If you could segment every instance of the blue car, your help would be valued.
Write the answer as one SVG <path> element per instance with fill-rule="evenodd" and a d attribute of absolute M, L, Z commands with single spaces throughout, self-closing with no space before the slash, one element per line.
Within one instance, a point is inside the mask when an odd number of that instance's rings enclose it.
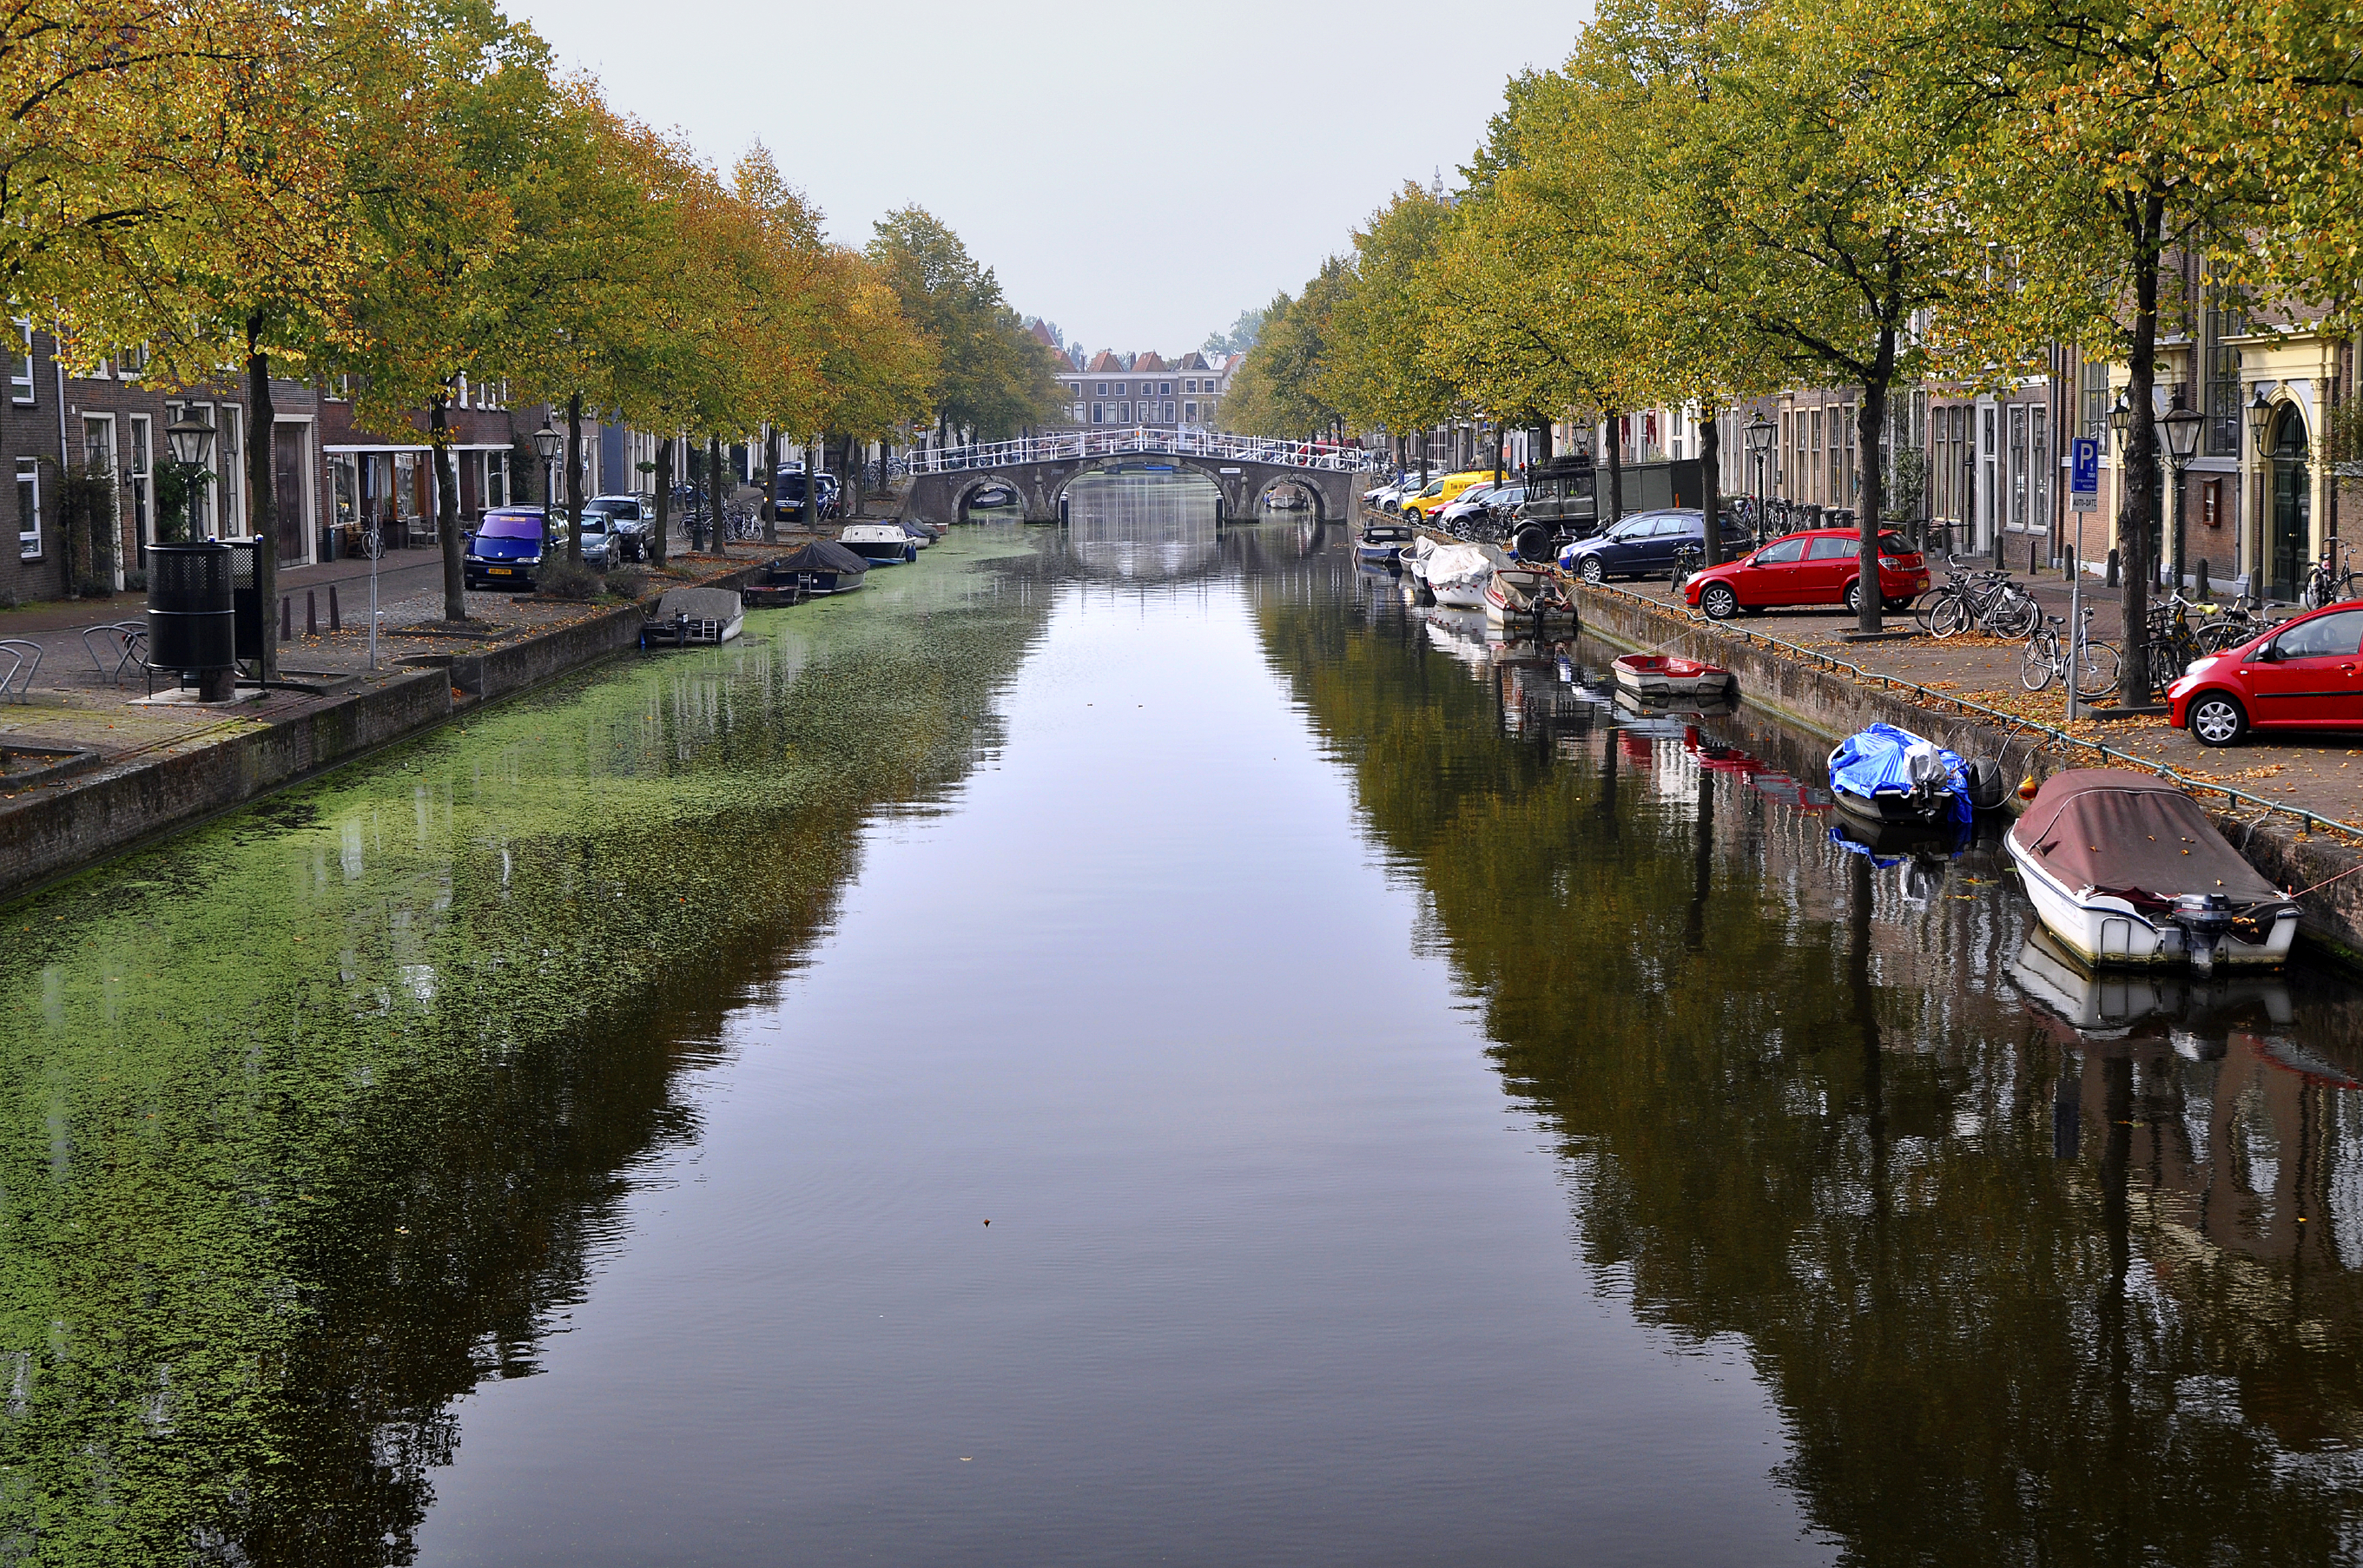
<path fill-rule="evenodd" d="M 542 507 L 509 507 L 488 511 L 468 540 L 463 565 L 465 585 L 472 590 L 503 587 L 533 588 L 549 538 L 549 524 Z"/>
<path fill-rule="evenodd" d="M 1695 509 L 1665 509 L 1628 515 L 1603 533 L 1569 545 L 1559 552 L 1559 566 L 1593 582 L 1615 578 L 1672 573 L 1678 550 L 1686 544 L 1703 547 L 1703 513 Z M 1746 547 L 1750 541 L 1727 512 L 1719 520 L 1725 559 Z"/>

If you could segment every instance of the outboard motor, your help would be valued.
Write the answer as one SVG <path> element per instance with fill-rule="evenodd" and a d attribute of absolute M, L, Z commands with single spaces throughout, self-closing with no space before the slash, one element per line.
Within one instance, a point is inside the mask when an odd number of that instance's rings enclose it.
<path fill-rule="evenodd" d="M 1952 788 L 1951 773 L 1933 743 L 1921 739 L 1906 749 L 1903 759 L 1910 801 L 1914 812 L 1925 821 L 1934 822 L 1947 812 L 1947 801 Z"/>
<path fill-rule="evenodd" d="M 2169 916 L 2184 934 L 2186 954 L 2194 975 L 2212 975 L 2219 944 L 2236 915 L 2228 899 L 2221 894 L 2186 894 L 2176 897 Z"/>

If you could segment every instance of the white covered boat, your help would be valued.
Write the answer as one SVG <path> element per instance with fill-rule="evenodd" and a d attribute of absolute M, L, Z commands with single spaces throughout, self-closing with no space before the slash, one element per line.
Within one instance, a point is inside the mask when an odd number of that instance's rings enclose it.
<path fill-rule="evenodd" d="M 2220 966 L 2273 968 L 2285 962 L 2298 925 L 2299 908 L 2230 847 L 2192 799 L 2164 780 L 2122 769 L 2080 769 L 2052 776 L 2006 836 L 2005 845 L 2045 928 L 2077 956 L 2095 966 L 2188 966 L 2202 973 Z"/>
<path fill-rule="evenodd" d="M 917 550 L 916 544 L 900 523 L 850 524 L 840 532 L 838 542 L 874 564 L 894 564 L 915 560 Z"/>
<path fill-rule="evenodd" d="M 1485 608 L 1485 591 L 1494 570 L 1492 559 L 1482 547 L 1472 545 L 1437 546 L 1426 558 L 1426 580 L 1438 605 L 1481 611 Z"/>

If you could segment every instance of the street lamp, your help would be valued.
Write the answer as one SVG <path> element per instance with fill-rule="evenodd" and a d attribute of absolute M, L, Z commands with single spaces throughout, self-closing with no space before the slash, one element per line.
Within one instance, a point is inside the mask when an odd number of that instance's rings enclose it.
<path fill-rule="evenodd" d="M 194 502 L 201 475 L 209 476 L 208 458 L 215 431 L 191 409 L 165 428 L 167 445 L 172 456 L 179 499 L 168 535 L 176 541 L 194 523 Z"/>
<path fill-rule="evenodd" d="M 1754 532 L 1756 542 L 1761 545 L 1765 533 L 1767 498 L 1766 466 L 1776 435 L 1775 425 L 1760 413 L 1743 428 L 1746 451 L 1754 461 L 1757 482 L 1757 502 Z"/>
<path fill-rule="evenodd" d="M 2184 477 L 2186 466 L 2196 452 L 2203 414 L 2184 405 L 2181 392 L 2178 388 L 2169 411 L 2158 421 L 2169 458 L 2174 490 L 2173 551 L 2174 584 L 2179 587 L 2187 569 L 2187 535 L 2185 516 Z"/>
<path fill-rule="evenodd" d="M 2256 383 L 2251 400 L 2246 410 L 2251 436 L 2251 451 L 2258 484 L 2255 531 L 2252 538 L 2249 577 L 2249 593 L 2260 606 L 2267 569 L 2269 480 L 2267 469 L 2267 441 L 2275 411 L 2263 382 Z"/>
<path fill-rule="evenodd" d="M 555 505 L 555 488 L 554 469 L 565 437 L 555 428 L 549 417 L 546 416 L 544 425 L 530 437 L 544 469 L 544 509 L 546 516 Z"/>

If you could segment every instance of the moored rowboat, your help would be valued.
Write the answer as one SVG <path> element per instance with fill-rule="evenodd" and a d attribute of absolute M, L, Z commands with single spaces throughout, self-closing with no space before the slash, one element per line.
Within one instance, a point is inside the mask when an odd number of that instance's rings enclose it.
<path fill-rule="evenodd" d="M 1728 700 L 1736 698 L 1736 682 L 1730 671 L 1721 667 L 1670 655 L 1623 655 L 1612 663 L 1616 685 L 1647 701 L 1661 701 L 1679 697 L 1697 697 L 1711 700 Z"/>

